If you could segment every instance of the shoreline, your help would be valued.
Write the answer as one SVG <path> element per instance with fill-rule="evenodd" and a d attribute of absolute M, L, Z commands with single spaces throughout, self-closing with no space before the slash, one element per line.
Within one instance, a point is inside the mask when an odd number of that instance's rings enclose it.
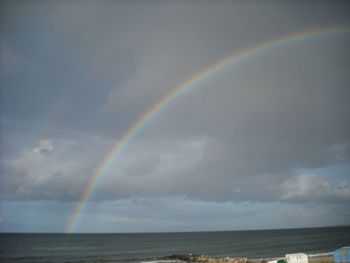
<path fill-rule="evenodd" d="M 226 256 L 228 257 L 211 257 L 207 255 L 198 255 L 189 254 L 185 255 L 174 255 L 162 257 L 157 260 L 153 261 L 148 261 L 146 262 L 163 263 L 178 263 L 182 262 L 205 263 L 267 263 L 271 261 L 283 258 L 284 257 L 274 258 L 260 258 L 262 259 L 254 258 L 250 258 L 232 257 Z M 326 253 L 315 254 L 308 255 L 308 263 L 333 263 L 333 257 L 331 251 Z"/>

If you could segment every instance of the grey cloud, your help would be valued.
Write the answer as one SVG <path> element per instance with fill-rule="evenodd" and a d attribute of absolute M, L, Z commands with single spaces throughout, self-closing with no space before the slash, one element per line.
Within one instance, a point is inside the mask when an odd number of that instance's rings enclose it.
<path fill-rule="evenodd" d="M 133 159 L 136 153 L 126 151 L 123 157 L 117 163 L 104 177 L 104 181 L 95 191 L 97 199 L 101 200 L 137 196 L 175 196 L 182 195 L 191 198 L 221 202 L 230 200 L 239 201 L 278 201 L 293 202 L 297 201 L 310 202 L 346 202 L 349 193 L 348 182 L 344 182 L 342 185 L 334 187 L 324 178 L 320 182 L 324 187 L 318 197 L 317 192 L 321 187 L 316 180 L 298 180 L 303 176 L 295 176 L 294 172 L 288 169 L 283 173 L 265 173 L 258 170 L 266 167 L 264 163 L 257 165 L 253 159 L 246 164 L 241 161 L 231 161 L 232 155 L 228 155 L 226 159 L 213 150 L 212 144 L 205 141 L 197 142 L 198 148 L 192 148 L 191 141 L 185 142 L 180 148 L 177 142 L 172 143 L 152 142 L 152 149 L 140 143 L 133 150 L 137 149 L 137 154 L 143 156 L 147 151 L 152 157 L 149 166 L 153 162 L 153 156 L 159 155 L 152 171 L 144 162 L 132 163 L 133 169 L 142 168 L 138 171 L 130 170 L 130 165 L 126 160 Z M 205 158 L 207 150 L 213 158 Z M 147 162 L 147 157 L 142 160 Z M 316 175 L 316 179 L 322 178 Z M 222 156 L 226 156 L 226 151 Z M 299 189 L 302 193 L 298 194 Z M 270 166 L 273 164 L 271 160 Z"/>
<path fill-rule="evenodd" d="M 349 123 L 348 106 L 345 98 L 349 97 L 347 86 L 349 82 L 347 68 L 342 65 L 338 67 L 338 58 L 347 52 L 342 43 L 347 42 L 347 37 L 334 40 L 328 40 L 316 48 L 315 43 L 305 43 L 306 47 L 299 54 L 295 54 L 299 47 L 277 50 L 278 57 L 272 52 L 249 62 L 243 63 L 242 67 L 235 67 L 230 77 L 221 74 L 190 95 L 178 99 L 153 124 L 155 128 L 150 127 L 149 135 L 156 133 L 159 137 L 167 133 L 176 138 L 186 137 L 192 134 L 202 134 L 214 139 L 205 152 L 201 166 L 196 172 L 201 175 L 201 183 L 208 176 L 216 176 L 217 180 L 206 189 L 211 195 L 229 193 L 227 184 L 220 184 L 219 178 L 230 184 L 240 183 L 240 177 L 251 185 L 250 192 L 256 193 L 259 183 L 258 176 L 269 176 L 271 180 L 261 180 L 273 185 L 291 175 L 296 168 L 320 168 L 339 162 L 339 153 L 335 153 L 335 148 L 346 148 L 349 140 Z M 325 48 L 332 42 L 337 46 L 336 50 Z M 307 57 L 313 62 L 304 62 Z M 212 187 L 218 184 L 216 191 Z"/>
<path fill-rule="evenodd" d="M 252 161 L 246 164 L 241 161 L 232 162 L 232 155 L 227 155 L 227 152 L 221 153 L 225 148 L 214 150 L 215 143 L 203 138 L 180 143 L 167 141 L 137 142 L 127 150 L 111 166 L 101 177 L 102 181 L 98 184 L 94 190 L 93 200 L 98 201 L 130 198 L 135 196 L 144 197 L 183 196 L 197 200 L 205 200 L 219 202 L 232 201 L 256 201 L 315 202 L 328 203 L 347 202 L 350 197 L 349 181 L 344 182 L 338 186 L 333 186 L 323 177 L 309 174 L 294 176 L 292 172 L 281 174 L 258 173 L 259 167 Z M 29 152 L 23 153 L 20 159 L 2 162 L 2 195 L 5 200 L 74 200 L 78 199 L 83 190 L 86 183 L 93 174 L 98 163 L 95 153 L 90 153 L 71 150 L 83 148 L 75 142 L 73 147 L 66 143 L 45 141 L 38 147 Z M 89 144 L 88 148 L 95 147 L 103 142 L 99 140 Z M 212 154 L 213 158 L 206 157 L 208 153 Z M 49 155 L 47 150 L 42 150 L 50 148 Z M 86 144 L 85 140 L 79 144 Z M 110 142 L 104 142 L 106 146 Z M 104 145 L 102 152 L 106 150 Z"/>
<path fill-rule="evenodd" d="M 147 153 L 148 154 L 144 153 L 143 154 L 139 154 L 134 157 L 130 162 L 125 169 L 125 173 L 131 176 L 143 176 L 147 174 L 154 173 L 157 171 L 158 167 L 161 163 L 161 158 L 159 155 Z"/>
<path fill-rule="evenodd" d="M 312 26 L 319 27 L 321 22 L 325 26 L 335 24 L 342 24 L 344 19 L 341 10 L 337 10 L 339 20 L 325 22 L 318 16 L 317 9 L 314 5 L 303 4 L 299 5 L 290 4 L 270 5 L 265 3 L 253 5 L 240 3 L 230 4 L 222 2 L 213 4 L 207 3 L 200 5 L 195 3 L 181 4 L 175 4 L 167 3 L 161 6 L 151 15 L 146 17 L 144 23 L 137 28 L 124 28 L 139 37 L 140 32 L 147 31 L 147 37 L 138 39 L 138 44 L 134 50 L 140 53 L 132 73 L 124 84 L 111 90 L 105 109 L 114 112 L 127 112 L 134 111 L 136 115 L 141 113 L 171 89 L 198 70 L 236 50 L 269 38 L 304 29 Z M 316 11 L 314 17 L 310 17 L 310 10 Z M 280 16 L 281 12 L 285 15 L 283 20 Z M 167 19 L 163 19 L 163 14 L 167 14 Z M 300 7 L 306 8 L 301 12 Z M 157 23 L 160 19 L 163 23 Z M 247 12 L 246 16 L 241 14 Z M 246 8 L 250 8 L 248 13 Z M 262 30 L 257 30 L 260 26 Z"/>
<path fill-rule="evenodd" d="M 91 137 L 80 138 L 80 141 L 66 140 L 48 140 L 40 141 L 39 144 L 31 149 L 26 149 L 19 153 L 17 157 L 12 157 L 2 158 L 1 163 L 1 195 L 4 200 L 74 200 L 78 199 L 84 188 L 87 182 L 92 175 L 96 164 L 96 156 L 100 156 L 108 148 L 106 147 L 110 142 L 101 140 L 97 137 Z M 87 147 L 87 152 L 83 149 Z"/>
<path fill-rule="evenodd" d="M 96 191 L 95 201 L 138 196 L 187 196 L 191 198 L 224 202 L 228 200 L 293 201 L 297 199 L 320 201 L 326 199 L 306 195 L 282 197 L 281 190 L 298 168 L 321 168 L 341 161 L 347 162 L 350 127 L 348 99 L 349 95 L 349 35 L 322 38 L 293 44 L 266 52 L 220 72 L 206 81 L 199 83 L 200 87 L 177 99 L 165 109 L 134 139 L 106 173 Z M 57 77 L 56 72 L 68 72 L 67 64 L 72 64 L 81 77 L 81 71 L 97 74 L 87 81 L 92 92 L 77 99 L 61 121 L 62 129 L 74 126 L 82 133 L 96 132 L 110 137 L 97 139 L 73 139 L 68 131 L 66 137 L 76 142 L 73 147 L 52 137 L 51 142 L 62 146 L 59 151 L 45 147 L 36 152 L 31 149 L 24 150 L 15 157 L 4 160 L 4 193 L 7 199 L 41 199 L 76 200 L 95 167 L 112 147 L 115 139 L 142 113 L 182 81 L 210 64 L 240 49 L 274 37 L 308 29 L 349 23 L 348 4 L 337 2 L 337 4 L 306 2 L 261 3 L 225 2 L 215 3 L 205 2 L 175 3 L 154 1 L 146 4 L 102 2 L 78 3 L 48 3 L 41 7 L 35 5 L 17 21 L 15 16 L 6 18 L 11 21 L 10 29 L 19 23 L 21 30 L 25 31 L 27 22 L 35 28 L 44 24 L 33 36 L 30 47 L 41 40 L 37 35 L 55 36 L 66 63 L 50 69 L 50 73 L 62 81 L 59 86 L 49 89 L 51 81 L 46 80 L 44 85 L 33 82 L 29 90 L 43 101 L 55 101 L 59 97 L 65 103 L 65 96 L 54 96 L 56 90 L 69 90 L 80 80 L 64 74 Z M 19 83 L 10 95 L 7 106 L 30 122 L 37 114 L 26 115 L 32 107 L 23 107 L 21 101 L 30 102 L 27 92 L 18 100 L 17 94 L 22 87 Z M 347 185 L 331 190 L 328 196 L 336 201 L 346 197 Z M 27 53 L 39 55 L 47 61 L 41 50 L 28 48 Z M 18 40 L 12 38 L 21 54 L 25 54 Z M 37 108 L 44 113 L 50 107 L 46 103 Z M 54 53 L 50 48 L 48 54 Z"/>
<path fill-rule="evenodd" d="M 187 170 L 181 170 L 181 161 L 169 177 L 164 170 L 162 176 L 154 174 L 152 178 L 157 180 L 157 186 L 147 184 L 146 177 L 137 181 L 116 181 L 125 187 L 112 192 L 146 195 L 151 194 L 172 195 L 183 194 L 208 200 L 278 200 L 280 196 L 278 185 L 294 174 L 294 170 L 300 168 L 321 168 L 337 162 L 333 148 L 337 145 L 346 145 L 350 138 L 348 103 L 349 64 L 347 44 L 350 38 L 346 35 L 331 37 L 326 37 L 289 45 L 260 54 L 226 70 L 199 84 L 201 87 L 177 99 L 167 108 L 162 111 L 157 119 L 143 131 L 142 138 L 151 140 L 156 137 L 170 140 L 174 144 L 178 141 L 188 141 L 195 134 L 199 134 L 209 140 L 198 163 Z M 194 72 L 194 68 L 202 68 L 213 59 L 207 55 L 207 50 L 217 58 L 222 58 L 227 51 L 239 50 L 241 42 L 255 43 L 272 35 L 277 36 L 311 27 L 321 22 L 317 8 L 311 9 L 316 13 L 314 17 L 303 16 L 304 22 L 298 26 L 287 23 L 296 19 L 286 19 L 281 27 L 281 33 L 264 28 L 264 37 L 258 38 L 259 34 L 253 31 L 254 39 L 248 31 L 237 39 L 236 35 L 225 34 L 225 27 L 219 32 L 217 38 L 212 38 L 213 29 L 230 16 L 229 12 L 225 13 L 217 20 L 206 28 L 208 35 L 199 41 L 194 34 L 197 24 L 188 23 L 176 37 L 185 40 L 174 47 L 168 25 L 172 28 L 175 23 L 169 18 L 159 38 L 152 39 L 142 47 L 145 53 L 133 74 L 122 87 L 112 90 L 105 109 L 112 112 L 134 112 L 135 117 L 178 83 Z M 198 43 L 198 48 L 189 51 L 188 40 Z M 232 19 L 232 30 L 236 32 L 234 15 Z M 206 26 L 207 20 L 199 18 Z M 260 19 L 259 15 L 250 26 Z M 184 24 L 189 22 L 184 15 Z M 169 145 L 168 154 L 173 150 Z M 167 153 L 160 151 L 159 156 Z M 273 16 L 269 22 L 275 21 Z M 198 63 L 195 67 L 190 63 Z"/>

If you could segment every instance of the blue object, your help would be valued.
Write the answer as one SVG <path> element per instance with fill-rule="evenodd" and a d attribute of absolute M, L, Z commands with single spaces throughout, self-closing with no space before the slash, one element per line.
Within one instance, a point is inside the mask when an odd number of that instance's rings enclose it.
<path fill-rule="evenodd" d="M 336 263 L 350 263 L 350 247 L 343 247 L 338 249 L 333 252 L 333 262 Z"/>

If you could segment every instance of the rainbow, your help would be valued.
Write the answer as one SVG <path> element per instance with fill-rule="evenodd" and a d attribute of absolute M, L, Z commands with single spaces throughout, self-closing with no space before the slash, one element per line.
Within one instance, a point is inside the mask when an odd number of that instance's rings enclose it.
<path fill-rule="evenodd" d="M 121 155 L 124 149 L 141 130 L 164 109 L 172 102 L 193 88 L 198 87 L 200 83 L 227 67 L 266 51 L 285 45 L 320 37 L 343 33 L 350 33 L 350 26 L 338 26 L 330 28 L 325 28 L 308 30 L 294 33 L 283 36 L 270 39 L 249 47 L 240 50 L 208 66 L 185 80 L 164 96 L 140 116 L 134 122 L 116 141 L 111 149 L 98 165 L 88 182 L 66 226 L 66 233 L 74 233 L 74 229 L 78 222 L 83 210 L 86 205 L 88 200 L 99 181 L 119 155 Z"/>

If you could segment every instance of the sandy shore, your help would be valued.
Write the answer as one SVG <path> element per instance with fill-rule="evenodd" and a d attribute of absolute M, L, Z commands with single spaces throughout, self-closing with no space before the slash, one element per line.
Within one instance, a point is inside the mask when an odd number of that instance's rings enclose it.
<path fill-rule="evenodd" d="M 310 257 L 309 258 L 309 262 L 314 263 L 333 263 L 333 257 L 328 255 L 326 256 Z"/>

